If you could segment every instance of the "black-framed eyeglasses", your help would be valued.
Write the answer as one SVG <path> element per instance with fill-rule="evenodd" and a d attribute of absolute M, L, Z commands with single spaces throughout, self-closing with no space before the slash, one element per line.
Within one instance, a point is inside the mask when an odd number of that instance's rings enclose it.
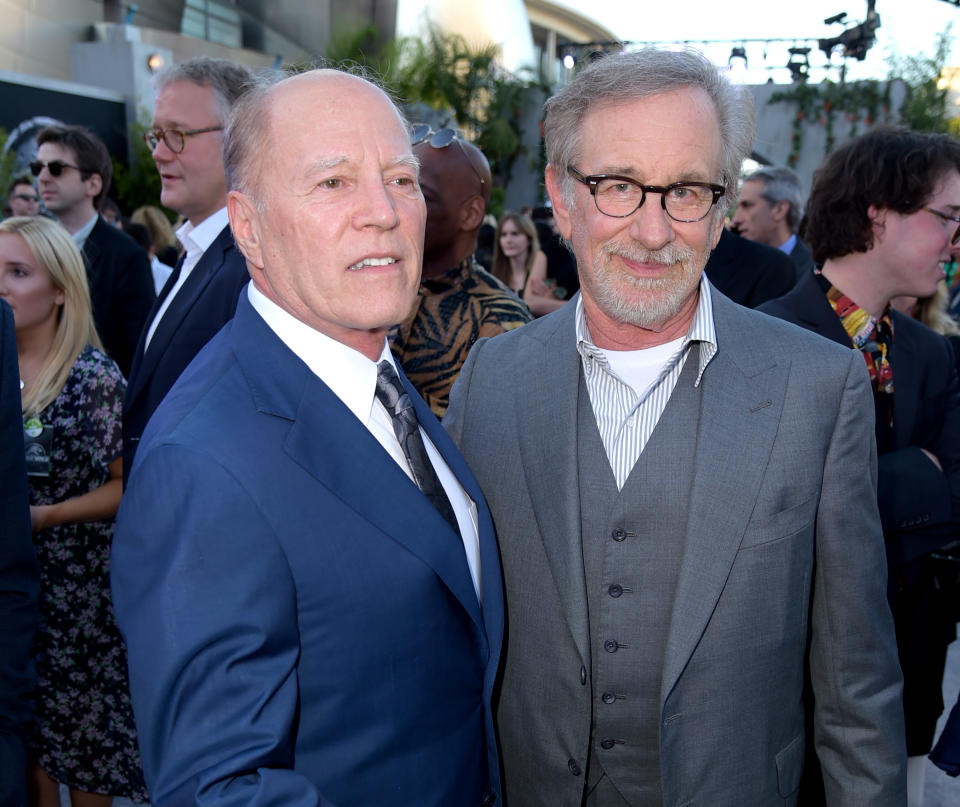
<path fill-rule="evenodd" d="M 630 177 L 608 174 L 586 176 L 572 166 L 568 166 L 568 171 L 573 178 L 587 186 L 599 211 L 606 216 L 621 218 L 629 216 L 643 205 L 648 192 L 660 193 L 661 207 L 673 221 L 685 223 L 697 222 L 705 218 L 713 207 L 724 195 L 726 188 L 718 184 L 699 182 L 679 182 L 664 186 L 643 185 Z"/>
<path fill-rule="evenodd" d="M 958 225 L 951 238 L 950 243 L 952 245 L 957 245 L 960 240 L 960 216 L 953 216 L 924 205 L 923 209 L 939 217 L 946 222 L 947 221 L 957 223 Z"/>
<path fill-rule="evenodd" d="M 13 198 L 23 201 L 28 202 L 39 202 L 39 197 L 35 195 L 23 194 L 14 194 Z"/>
<path fill-rule="evenodd" d="M 221 125 L 187 130 L 169 129 L 161 129 L 157 128 L 146 131 L 143 135 L 143 140 L 152 152 L 162 140 L 173 153 L 180 153 L 184 150 L 187 137 L 210 132 L 221 131 L 224 127 Z"/>
<path fill-rule="evenodd" d="M 442 149 L 448 147 L 451 143 L 456 142 L 462 154 L 480 183 L 482 195 L 485 185 L 485 181 L 462 145 L 462 138 L 457 130 L 447 127 L 435 132 L 429 124 L 414 124 L 411 128 L 411 144 L 415 146 L 425 142 L 433 148 Z"/>
<path fill-rule="evenodd" d="M 64 169 L 69 168 L 76 170 L 81 171 L 79 167 L 72 165 L 60 160 L 53 160 L 45 163 L 39 160 L 36 160 L 29 163 L 29 168 L 33 176 L 38 177 L 44 168 L 47 168 L 51 176 L 55 177 L 59 177 L 62 173 Z"/>

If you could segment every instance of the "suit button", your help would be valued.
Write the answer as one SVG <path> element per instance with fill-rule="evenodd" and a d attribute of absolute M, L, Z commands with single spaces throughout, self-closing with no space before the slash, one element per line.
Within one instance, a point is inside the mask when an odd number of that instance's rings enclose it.
<path fill-rule="evenodd" d="M 488 793 L 484 798 L 482 802 L 482 807 L 491 807 L 495 803 L 496 799 L 496 795 L 492 793 Z"/>
<path fill-rule="evenodd" d="M 623 588 L 618 584 L 611 584 L 608 589 L 608 593 L 611 597 L 616 598 L 620 597 L 623 592 Z"/>
<path fill-rule="evenodd" d="M 613 653 L 617 651 L 618 647 L 618 643 L 614 640 L 611 639 L 604 642 L 604 649 L 609 653 Z"/>
<path fill-rule="evenodd" d="M 615 702 L 616 698 L 615 694 L 611 692 L 605 692 L 602 696 L 603 703 L 608 704 L 612 704 Z"/>
<path fill-rule="evenodd" d="M 585 666 L 581 666 L 580 675 L 580 679 L 581 685 L 586 685 L 587 675 Z"/>
<path fill-rule="evenodd" d="M 580 767 L 575 759 L 571 758 L 568 761 L 568 768 L 574 776 L 581 776 L 581 771 Z"/>
<path fill-rule="evenodd" d="M 626 531 L 621 528 L 617 528 L 613 530 L 612 535 L 613 539 L 619 542 L 625 541 L 626 535 Z"/>
<path fill-rule="evenodd" d="M 607 739 L 602 740 L 600 744 L 601 748 L 605 750 L 609 750 L 613 748 L 616 742 L 612 739 L 607 738 Z"/>

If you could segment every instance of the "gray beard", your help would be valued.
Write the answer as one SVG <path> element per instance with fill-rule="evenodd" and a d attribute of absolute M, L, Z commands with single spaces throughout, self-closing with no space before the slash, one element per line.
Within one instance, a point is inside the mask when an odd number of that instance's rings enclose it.
<path fill-rule="evenodd" d="M 587 285 L 595 302 L 604 313 L 615 321 L 650 330 L 657 330 L 677 314 L 699 281 L 700 267 L 692 265 L 698 256 L 693 248 L 672 244 L 655 251 L 613 242 L 604 246 L 594 265 L 593 277 Z M 672 267 L 667 275 L 656 278 L 638 277 L 614 268 L 612 259 L 615 255 L 638 263 L 657 263 Z"/>

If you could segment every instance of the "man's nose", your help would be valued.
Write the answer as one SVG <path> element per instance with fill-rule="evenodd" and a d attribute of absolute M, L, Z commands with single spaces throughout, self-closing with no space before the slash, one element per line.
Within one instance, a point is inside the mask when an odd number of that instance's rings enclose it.
<path fill-rule="evenodd" d="M 630 234 L 633 239 L 648 249 L 659 249 L 672 241 L 675 236 L 672 221 L 663 207 L 659 195 L 655 193 L 648 193 L 643 203 L 630 217 Z"/>

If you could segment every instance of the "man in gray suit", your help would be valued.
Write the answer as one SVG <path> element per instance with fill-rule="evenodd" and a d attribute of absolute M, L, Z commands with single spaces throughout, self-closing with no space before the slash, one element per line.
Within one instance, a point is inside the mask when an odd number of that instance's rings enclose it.
<path fill-rule="evenodd" d="M 753 137 L 753 109 L 746 91 L 731 86 L 699 53 L 646 50 L 596 61 L 546 103 L 547 184 L 559 227 L 577 258 L 582 291 L 572 304 L 514 332 L 476 343 L 455 385 L 446 421 L 488 497 L 501 545 L 508 614 L 504 666 L 497 710 L 508 807 L 690 805 L 770 807 L 797 804 L 807 733 L 815 740 L 830 806 L 905 804 L 901 682 L 885 590 L 885 559 L 875 496 L 876 466 L 870 386 L 862 357 L 814 335 L 733 304 L 701 277 Z M 812 722 L 805 716 L 804 689 L 810 693 Z"/>

